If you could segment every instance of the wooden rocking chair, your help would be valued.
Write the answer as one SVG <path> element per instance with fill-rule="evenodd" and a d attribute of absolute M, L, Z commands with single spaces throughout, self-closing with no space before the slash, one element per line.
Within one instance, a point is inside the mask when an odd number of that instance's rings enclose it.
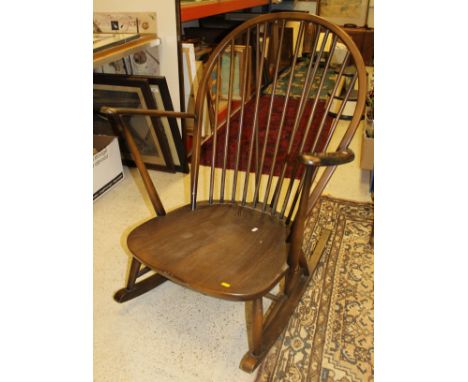
<path fill-rule="evenodd" d="M 320 258 L 324 245 L 317 245 L 308 259 L 302 248 L 305 222 L 337 166 L 352 161 L 355 156 L 348 148 L 358 126 L 364 108 L 367 82 L 364 64 L 356 45 L 343 30 L 322 18 L 302 13 L 285 12 L 262 15 L 244 23 L 227 35 L 211 54 L 198 89 L 194 114 L 154 110 L 103 108 L 102 112 L 122 129 L 157 215 L 132 231 L 128 237 L 128 247 L 133 255 L 126 287 L 116 293 L 115 298 L 120 303 L 141 295 L 168 280 L 206 295 L 228 300 L 249 302 L 251 326 L 249 336 L 249 349 L 241 361 L 240 368 L 250 373 L 257 367 L 288 322 Z M 191 159 L 191 203 L 174 211 L 166 213 L 123 117 L 125 115 L 143 115 L 194 119 L 194 138 Z M 293 28 L 296 39 L 292 52 L 285 47 L 284 36 L 287 28 Z M 262 298 L 270 298 L 273 302 L 264 318 Z M 337 144 L 335 152 L 325 152 L 330 143 Z M 141 278 L 146 272 L 155 272 L 150 277 Z M 340 95 L 338 107 L 334 97 Z M 202 131 L 210 132 L 203 137 Z"/>

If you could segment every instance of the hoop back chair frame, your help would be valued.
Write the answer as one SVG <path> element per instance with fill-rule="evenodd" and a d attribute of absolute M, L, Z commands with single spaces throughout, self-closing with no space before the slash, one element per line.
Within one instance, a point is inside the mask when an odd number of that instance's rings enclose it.
<path fill-rule="evenodd" d="M 206 64 L 195 102 L 195 113 L 173 112 L 143 109 L 103 108 L 102 112 L 120 128 L 129 146 L 157 216 L 138 227 L 129 235 L 128 246 L 133 255 L 126 287 L 118 291 L 114 297 L 118 302 L 128 301 L 169 280 L 202 293 L 227 300 L 248 302 L 249 332 L 249 349 L 241 361 L 240 368 L 250 373 L 258 366 L 287 324 L 319 261 L 324 248 L 321 238 L 308 259 L 302 248 L 305 223 L 337 166 L 352 161 L 355 156 L 348 147 L 359 125 L 365 104 L 367 84 L 364 62 L 354 42 L 341 28 L 317 16 L 293 12 L 280 12 L 258 16 L 245 22 L 227 35 L 215 48 Z M 145 115 L 157 117 L 193 118 L 195 127 L 191 166 L 190 204 L 167 214 L 153 184 L 133 138 L 123 119 L 123 115 Z M 313 32 L 311 56 L 285 158 L 278 164 L 280 138 L 284 125 L 301 44 L 310 25 Z M 348 89 L 321 147 L 327 149 L 356 82 L 358 87 L 354 112 L 335 152 L 316 152 L 317 144 L 345 69 L 353 64 L 355 70 Z M 304 152 L 305 142 L 311 127 L 327 72 L 338 41 L 348 49 L 339 66 L 331 95 L 325 102 L 323 114 L 310 152 Z M 285 28 L 288 22 L 300 23 L 290 69 L 286 94 L 283 98 L 274 95 L 281 74 L 279 66 Z M 268 171 L 264 169 L 275 97 L 284 101 L 277 137 L 274 141 L 273 163 Z M 212 144 L 211 163 L 209 167 L 209 195 L 201 202 L 199 192 L 202 145 L 209 140 Z M 229 60 L 227 100 L 224 119 L 220 116 L 222 63 L 227 54 Z M 259 133 L 259 106 L 267 84 L 273 91 L 267 99 L 266 134 L 263 143 Z M 307 118 L 306 131 L 296 154 L 293 149 L 293 141 L 309 102 L 311 110 Z M 235 67 L 235 46 L 245 46 L 244 55 L 237 61 L 244 64 L 238 75 L 238 103 L 234 102 Z M 181 225 L 191 232 L 186 234 L 195 236 L 188 247 L 168 242 L 181 240 Z M 246 118 L 252 118 L 252 127 L 247 147 L 240 147 Z M 308 98 L 320 65 L 324 66 L 315 98 Z M 216 168 L 217 143 L 222 153 L 222 168 Z M 265 317 L 263 311 L 263 297 L 273 300 Z M 234 152 L 229 152 L 230 128 L 235 134 Z M 240 163 L 241 152 L 247 153 L 247 166 L 242 171 Z M 224 239 L 232 249 L 229 256 L 214 255 L 226 249 Z M 211 133 L 208 138 L 201 136 L 206 123 L 211 126 Z M 233 168 L 228 168 L 228 155 L 235 157 Z M 236 132 L 232 120 L 235 114 L 239 118 Z M 144 279 L 140 277 L 151 271 L 156 273 Z M 271 292 L 278 284 L 280 290 L 277 295 Z M 288 165 L 291 172 L 288 184 L 286 174 Z M 230 195 L 228 178 L 233 177 Z M 221 278 L 209 272 L 211 266 Z M 316 182 L 320 167 L 325 167 Z M 279 169 L 279 175 L 274 175 L 274 168 Z M 208 239 L 214 235 L 219 239 Z"/>

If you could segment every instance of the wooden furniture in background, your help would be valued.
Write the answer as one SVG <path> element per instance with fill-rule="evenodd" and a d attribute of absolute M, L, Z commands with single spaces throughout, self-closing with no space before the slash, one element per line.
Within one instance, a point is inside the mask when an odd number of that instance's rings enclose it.
<path fill-rule="evenodd" d="M 194 114 L 136 109 L 103 108 L 102 111 L 122 127 L 157 216 L 140 225 L 131 232 L 127 241 L 132 258 L 127 285 L 114 296 L 119 303 L 138 296 L 168 280 L 209 296 L 246 303 L 249 323 L 249 349 L 241 361 L 240 367 L 250 373 L 257 367 L 288 322 L 319 261 L 325 245 L 318 245 L 309 258 L 302 249 L 305 222 L 337 166 L 351 161 L 355 156 L 348 148 L 358 126 L 365 104 L 367 80 L 364 64 L 357 47 L 343 30 L 325 20 L 307 14 L 283 12 L 263 15 L 246 22 L 228 34 L 211 54 L 198 90 Z M 165 211 L 131 134 L 123 119 L 127 115 L 172 116 L 195 119 L 194 140 L 191 167 L 191 200 L 189 204 L 169 213 Z M 348 92 L 335 120 L 327 115 L 333 99 L 311 98 L 313 85 L 317 95 L 321 92 L 337 42 L 344 44 L 348 50 L 335 78 L 334 93 L 337 89 L 346 67 L 354 66 L 356 70 L 351 82 L 358 85 L 359 90 L 353 118 L 337 127 L 339 118 L 349 98 Z M 276 94 L 287 21 L 299 22 L 298 38 L 290 65 L 290 75 L 285 96 Z M 309 61 L 300 97 L 290 91 L 294 74 L 299 62 L 298 55 L 307 22 L 314 24 L 311 52 L 319 52 Z M 243 54 L 244 67 L 252 68 L 242 72 L 240 99 L 234 99 L 235 47 L 245 45 L 251 54 Z M 277 48 L 273 68 L 265 66 L 268 41 Z M 211 146 L 210 163 L 203 170 L 209 179 L 201 177 L 201 156 L 205 154 L 208 142 Z M 205 123 L 211 124 L 212 136 L 202 139 L 201 133 Z M 220 70 L 225 55 L 231 56 L 229 70 Z M 263 298 L 272 299 L 272 304 L 265 315 L 263 311 Z M 221 84 L 228 81 L 227 100 L 221 100 L 223 91 Z M 327 38 L 318 39 L 323 34 L 331 39 L 329 51 L 324 53 Z M 285 125 L 293 126 L 291 134 L 284 138 Z M 304 152 L 305 143 L 313 141 L 310 152 Z M 331 152 L 326 152 L 331 141 L 338 146 Z M 266 86 L 273 86 L 270 94 L 263 93 Z M 224 118 L 218 111 L 225 106 Z M 148 272 L 155 272 L 151 276 L 141 279 Z M 269 76 L 264 75 L 264 70 L 270 70 Z M 207 107 L 213 113 L 203 113 Z"/>
<path fill-rule="evenodd" d="M 374 29 L 372 28 L 361 27 L 357 28 L 351 27 L 344 27 L 344 30 L 349 34 L 356 44 L 360 51 L 366 65 L 369 66 L 373 66 L 374 52 Z"/>

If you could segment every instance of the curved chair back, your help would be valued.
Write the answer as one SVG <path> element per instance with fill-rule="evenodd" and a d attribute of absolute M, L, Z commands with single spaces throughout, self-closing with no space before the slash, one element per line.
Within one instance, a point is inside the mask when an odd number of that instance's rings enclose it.
<path fill-rule="evenodd" d="M 263 15 L 247 21 L 229 33 L 213 51 L 205 67 L 203 77 L 199 85 L 195 106 L 195 126 L 192 156 L 191 185 L 191 208 L 196 209 L 197 200 L 205 199 L 210 203 L 233 203 L 251 206 L 290 221 L 296 211 L 300 193 L 303 187 L 303 164 L 297 160 L 299 154 L 306 152 L 325 152 L 330 144 L 337 145 L 333 149 L 339 151 L 347 149 L 361 119 L 365 104 L 367 81 L 364 63 L 358 49 L 350 37 L 339 27 L 319 17 L 297 12 L 283 12 Z M 331 166 L 324 169 L 310 196 L 309 210 L 317 200 L 337 166 Z M 200 174 L 204 170 L 208 179 L 208 194 L 199 195 Z M 317 178 L 318 166 L 313 171 L 312 182 Z"/>

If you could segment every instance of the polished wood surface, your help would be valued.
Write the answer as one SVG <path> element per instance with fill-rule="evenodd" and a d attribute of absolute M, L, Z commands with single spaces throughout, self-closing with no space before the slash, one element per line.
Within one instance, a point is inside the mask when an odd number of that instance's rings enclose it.
<path fill-rule="evenodd" d="M 351 149 L 347 149 L 347 150 L 335 152 L 327 153 L 305 153 L 301 155 L 301 159 L 304 164 L 317 167 L 324 166 L 334 166 L 343 164 L 348 163 L 354 160 L 355 156 Z"/>
<path fill-rule="evenodd" d="M 110 108 L 103 108 L 115 126 L 119 126 L 123 129 L 123 134 L 127 143 L 143 181 L 147 192 L 157 216 L 162 216 L 166 214 L 165 210 L 154 185 L 150 177 L 147 169 L 143 161 L 133 136 L 128 127 L 124 122 L 122 116 L 126 113 L 118 114 Z"/>
<path fill-rule="evenodd" d="M 186 206 L 173 211 L 162 219 L 154 218 L 136 228 L 128 237 L 128 246 L 131 252 L 137 254 L 140 261 L 175 282 L 189 287 L 202 293 L 231 300 L 249 300 L 266 294 L 278 281 L 286 270 L 287 245 L 286 240 L 287 230 L 284 224 L 272 217 L 253 209 L 229 204 L 199 205 L 196 211 L 191 211 L 190 206 Z"/>
<path fill-rule="evenodd" d="M 100 111 L 104 114 L 111 116 L 116 114 L 123 115 L 144 115 L 158 117 L 166 117 L 185 118 L 194 119 L 195 117 L 194 113 L 171 111 L 161 110 L 145 109 L 123 108 L 115 108 L 111 107 L 103 106 Z"/>
<path fill-rule="evenodd" d="M 239 366 L 250 373 L 258 366 L 286 325 L 311 278 L 329 239 L 325 229 L 309 260 L 302 249 L 305 223 L 337 166 L 351 161 L 355 156 L 348 148 L 361 119 L 365 104 L 367 81 L 364 63 L 356 45 L 342 29 L 321 18 L 307 14 L 280 12 L 251 19 L 229 33 L 213 51 L 206 65 L 196 98 L 194 114 L 173 112 L 172 117 L 193 118 L 195 123 L 191 168 L 190 204 L 166 214 L 131 136 L 121 115 L 163 115 L 157 110 L 106 108 L 107 115 L 123 126 L 127 140 L 157 215 L 133 230 L 128 237 L 127 244 L 133 256 L 129 270 L 127 286 L 116 293 L 115 299 L 120 302 L 129 300 L 169 280 L 204 294 L 228 300 L 244 301 L 252 308 L 247 316 L 251 322 L 249 348 Z M 290 60 L 291 66 L 283 100 L 287 101 L 292 95 L 294 73 L 300 61 L 299 48 L 306 26 L 313 34 L 308 40 L 310 56 L 295 112 L 287 117 L 285 107 L 281 109 L 279 119 L 273 119 L 273 107 L 284 61 L 282 54 L 288 21 L 299 22 L 298 41 Z M 326 84 L 326 73 L 332 69 L 332 57 L 339 41 L 348 49 L 336 71 L 330 94 L 335 94 L 347 68 L 355 68 L 335 119 L 325 128 L 333 97 L 323 100 L 323 116 L 313 119 L 319 107 L 319 97 L 309 97 L 314 83 L 319 95 Z M 234 62 L 234 47 L 244 44 L 246 53 L 242 57 L 243 67 L 249 69 L 239 74 L 238 88 L 235 89 L 235 70 L 232 63 L 227 70 L 221 70 L 224 61 Z M 213 149 L 207 170 L 209 179 L 199 181 L 202 144 L 211 138 Z M 337 128 L 340 117 L 356 84 L 358 88 L 353 117 Z M 282 148 L 287 155 L 279 156 L 281 132 L 289 117 L 293 129 Z M 231 120 L 236 115 L 240 118 L 234 147 L 227 139 L 232 127 Z M 272 90 L 266 112 L 259 109 L 260 101 L 268 85 Z M 248 118 L 253 121 L 246 144 L 241 147 L 241 138 Z M 304 152 L 308 131 L 315 131 L 310 152 Z M 262 305 L 263 297 L 273 299 L 270 309 L 264 315 Z M 247 170 L 240 171 L 240 152 L 246 153 Z M 261 133 L 267 136 L 274 127 L 280 132 L 274 139 L 261 139 Z M 207 200 L 199 199 L 198 184 L 207 188 Z M 300 125 L 306 132 L 299 142 L 292 144 Z M 336 133 L 338 146 L 334 151 L 326 151 Z M 211 136 L 202 138 L 202 132 L 208 122 Z M 147 279 L 139 279 L 149 269 L 155 273 Z M 260 127 L 260 113 L 266 113 L 265 125 Z M 247 102 L 255 108 L 249 115 L 245 112 Z M 234 168 L 227 169 L 228 157 L 233 158 Z M 265 171 L 266 159 L 273 160 L 269 171 Z M 221 104 L 226 104 L 225 116 L 220 118 Z M 270 290 L 279 284 L 279 292 L 274 296 Z M 315 180 L 322 165 L 326 167 L 320 178 Z M 269 47 L 275 47 L 275 54 L 266 54 Z M 221 165 L 215 165 L 218 147 L 220 161 Z M 234 181 L 232 185 L 228 182 L 228 170 Z M 271 168 L 278 168 L 280 176 L 276 176 Z M 309 115 L 305 115 L 306 105 L 310 106 Z"/>
<path fill-rule="evenodd" d="M 314 28 L 308 28 L 316 34 L 310 41 L 313 46 L 309 51 L 318 52 L 310 62 L 307 70 L 306 79 L 300 99 L 300 105 L 295 120 L 294 127 L 287 150 L 290 154 L 294 139 L 300 121 L 303 117 L 306 103 L 312 84 L 319 82 L 319 90 L 324 87 L 325 77 L 318 68 L 324 63 L 323 74 L 329 69 L 337 41 L 343 44 L 349 49 L 339 69 L 333 90 L 337 89 L 346 67 L 354 66 L 356 70 L 349 89 L 356 84 L 359 88 L 354 114 L 339 145 L 339 150 L 346 149 L 355 133 L 364 108 L 367 83 L 365 68 L 358 48 L 349 36 L 339 27 L 323 19 L 309 15 L 285 12 L 274 14 L 264 15 L 246 22 L 226 36 L 222 42 L 214 49 L 205 67 L 205 73 L 198 91 L 195 109 L 197 115 L 202 115 L 205 104 L 203 93 L 208 87 L 220 59 L 234 41 L 245 41 L 252 36 L 251 43 L 254 54 L 251 61 L 253 77 L 252 84 L 253 90 L 248 98 L 246 93 L 241 93 L 241 108 L 244 103 L 255 100 L 254 118 L 257 122 L 259 98 L 267 80 L 275 90 L 277 82 L 278 65 L 265 74 L 265 55 L 257 53 L 267 51 L 267 45 L 280 47 L 282 43 L 273 40 L 282 35 L 281 30 L 287 21 L 300 21 L 299 34 L 301 34 L 305 24 L 313 24 Z M 259 176 L 262 172 L 265 155 L 265 146 L 259 147 L 258 133 L 256 124 L 249 147 L 244 148 L 249 154 L 247 168 L 251 169 L 244 178 L 242 203 L 248 203 L 250 172 L 255 173 L 254 199 L 249 201 L 255 203 L 262 201 L 266 210 L 271 198 L 273 198 L 272 209 L 268 212 L 275 213 L 279 209 L 280 215 L 292 220 L 299 194 L 293 190 L 293 181 L 285 182 L 285 174 L 288 163 L 277 163 L 282 172 L 274 190 L 268 185 L 264 194 L 260 195 L 262 181 Z M 201 144 L 204 140 L 201 135 L 203 121 L 198 119 L 199 127 L 195 129 L 194 144 L 192 155 L 192 171 L 191 176 L 192 194 L 192 208 L 196 208 L 198 188 L 198 172 Z M 311 127 L 312 118 L 317 109 L 318 98 L 316 96 L 299 152 L 305 147 L 305 138 Z M 330 138 L 337 126 L 338 121 L 350 96 L 348 91 L 334 121 Z M 319 186 L 322 190 L 335 170 L 333 165 L 319 181 Z M 285 98 L 287 100 L 289 96 L 298 51 L 292 58 L 291 74 Z M 279 201 L 283 184 L 287 187 L 286 197 Z M 327 101 L 324 119 L 331 107 L 331 102 Z M 325 119 L 320 124 L 318 138 L 323 130 Z M 223 125 L 219 123 L 211 128 L 215 132 Z M 281 132 L 285 120 L 282 116 L 279 128 Z M 296 166 L 292 174 L 296 174 L 301 167 Z M 293 206 L 288 209 L 291 197 L 294 201 Z M 314 197 L 310 202 L 311 206 L 318 200 Z M 272 114 L 272 102 L 267 116 Z M 270 129 L 268 121 L 265 135 Z M 272 174 L 267 182 L 272 183 Z M 234 199 L 232 194 L 225 197 Z M 233 175 L 237 176 L 237 166 Z M 313 148 L 318 144 L 316 139 Z M 327 146 L 331 139 L 327 139 Z M 226 82 L 230 81 L 226 76 Z M 212 179 L 211 184 L 215 183 Z"/>

